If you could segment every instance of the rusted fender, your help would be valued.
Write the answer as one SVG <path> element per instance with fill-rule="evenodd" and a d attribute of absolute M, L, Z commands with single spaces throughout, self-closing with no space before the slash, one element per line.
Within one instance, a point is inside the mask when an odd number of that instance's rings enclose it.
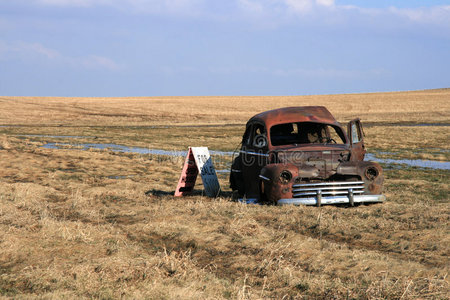
<path fill-rule="evenodd" d="M 365 184 L 365 192 L 369 194 L 381 194 L 384 179 L 383 170 L 381 166 L 377 162 L 361 161 L 350 161 L 348 162 L 344 162 L 339 165 L 337 169 L 337 174 L 346 175 L 357 175 L 361 177 Z"/>

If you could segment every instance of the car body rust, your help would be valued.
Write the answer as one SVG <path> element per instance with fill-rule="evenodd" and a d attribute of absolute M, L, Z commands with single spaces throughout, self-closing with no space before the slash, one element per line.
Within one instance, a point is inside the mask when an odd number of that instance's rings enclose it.
<path fill-rule="evenodd" d="M 365 161 L 364 133 L 360 119 L 355 119 L 349 122 L 346 131 L 324 106 L 305 106 L 303 107 L 287 107 L 263 112 L 254 116 L 247 122 L 239 153 L 233 160 L 230 177 L 231 188 L 239 197 L 272 204 L 297 204 L 314 205 L 347 203 L 351 205 L 358 203 L 383 202 L 386 198 L 381 194 L 383 185 L 383 171 L 380 165 L 374 162 Z"/>

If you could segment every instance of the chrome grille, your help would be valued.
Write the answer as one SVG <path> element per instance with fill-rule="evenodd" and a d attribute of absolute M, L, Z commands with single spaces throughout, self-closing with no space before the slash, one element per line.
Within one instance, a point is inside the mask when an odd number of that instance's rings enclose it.
<path fill-rule="evenodd" d="M 364 181 L 350 181 L 348 182 L 324 182 L 316 183 L 294 184 L 293 187 L 293 197 L 296 198 L 315 196 L 319 194 L 324 197 L 328 196 L 341 195 L 348 195 L 349 193 L 356 194 L 364 194 Z"/>

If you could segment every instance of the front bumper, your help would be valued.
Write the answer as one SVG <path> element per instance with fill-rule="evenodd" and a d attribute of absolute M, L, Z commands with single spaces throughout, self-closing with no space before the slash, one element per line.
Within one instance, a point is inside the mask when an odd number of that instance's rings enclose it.
<path fill-rule="evenodd" d="M 313 205 L 320 206 L 324 204 L 348 204 L 353 207 L 355 203 L 373 203 L 382 202 L 386 199 L 384 195 L 368 194 L 365 190 L 365 183 L 362 181 L 331 181 L 327 182 L 317 182 L 292 184 L 292 198 L 281 199 L 276 202 L 280 205 L 290 204 L 299 205 Z"/>
<path fill-rule="evenodd" d="M 277 201 L 277 205 L 314 205 L 319 206 L 327 204 L 348 204 L 352 205 L 355 203 L 379 203 L 385 201 L 386 197 L 383 195 L 356 195 L 350 196 L 352 195 L 338 196 L 322 196 L 318 195 L 314 197 L 302 198 L 295 198 L 281 199 Z"/>

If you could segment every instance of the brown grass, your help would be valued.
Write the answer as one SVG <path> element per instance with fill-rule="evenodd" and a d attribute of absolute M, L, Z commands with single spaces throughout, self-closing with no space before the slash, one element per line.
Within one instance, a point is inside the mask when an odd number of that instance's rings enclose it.
<path fill-rule="evenodd" d="M 419 123 L 430 122 L 437 123 L 450 121 L 450 89 L 434 90 L 388 93 L 305 96 L 255 97 L 143 97 L 131 98 L 66 98 L 44 97 L 0 97 L 0 124 L 49 125 L 139 125 L 172 124 L 243 123 L 251 116 L 259 112 L 271 109 L 288 106 L 325 105 L 339 120 L 348 121 L 357 115 L 367 122 L 404 122 Z"/>
<path fill-rule="evenodd" d="M 412 169 L 386 170 L 386 204 L 353 207 L 296 207 L 254 206 L 231 202 L 226 174 L 220 174 L 219 179 L 224 191 L 219 199 L 210 199 L 201 195 L 202 186 L 199 178 L 195 196 L 174 199 L 170 194 L 175 188 L 184 158 L 150 155 L 122 154 L 109 151 L 51 150 L 38 147 L 49 138 L 22 138 L 12 134 L 66 134 L 95 135 L 102 142 L 121 141 L 128 145 L 149 145 L 160 148 L 184 149 L 193 142 L 227 150 L 236 146 L 242 133 L 242 125 L 230 127 L 146 129 L 125 127 L 121 128 L 55 127 L 0 128 L 5 134 L 0 137 L 0 295 L 12 298 L 57 298 L 238 299 L 447 299 L 449 294 L 449 171 Z M 373 126 L 366 129 L 369 146 L 376 150 L 419 151 L 423 142 L 430 148 L 448 149 L 444 127 Z M 106 122 L 101 125 L 130 124 L 132 118 L 117 119 L 95 115 L 90 117 L 76 114 L 63 125 Z M 15 124 L 26 124 L 34 113 L 18 110 L 25 102 L 18 98 L 18 106 L 0 107 L 2 118 L 17 111 L 21 117 L 14 120 Z M 79 105 L 86 103 L 106 114 L 115 110 L 111 107 L 117 100 L 106 99 L 101 103 L 88 99 L 77 99 Z M 54 107 L 55 121 L 39 116 L 48 123 L 63 123 L 60 98 L 46 104 Z M 244 112 L 215 112 L 216 116 L 230 116 L 230 122 L 243 122 Z M 171 122 L 160 112 L 169 109 L 162 103 L 156 111 L 161 114 L 160 122 Z M 448 123 L 448 101 L 436 100 L 447 109 L 441 120 Z M 365 110 L 353 109 L 344 113 L 355 117 Z M 208 115 L 200 118 L 200 122 L 218 122 Z M 428 117 L 438 115 L 431 108 Z M 210 106 L 203 111 L 214 111 L 214 106 Z M 411 120 L 419 121 L 411 111 Z"/>

